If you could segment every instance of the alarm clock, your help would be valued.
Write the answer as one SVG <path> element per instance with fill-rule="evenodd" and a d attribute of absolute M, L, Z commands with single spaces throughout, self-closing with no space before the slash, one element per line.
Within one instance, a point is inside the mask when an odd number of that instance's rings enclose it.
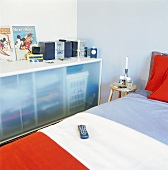
<path fill-rule="evenodd" d="M 94 47 L 90 49 L 90 58 L 97 58 L 97 48 L 94 48 Z"/>

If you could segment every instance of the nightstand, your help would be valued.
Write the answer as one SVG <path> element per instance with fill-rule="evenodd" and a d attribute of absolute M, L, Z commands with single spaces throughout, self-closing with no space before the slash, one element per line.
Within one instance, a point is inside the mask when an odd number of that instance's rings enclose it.
<path fill-rule="evenodd" d="M 112 83 L 110 86 L 111 89 L 109 97 L 108 102 L 112 100 L 112 98 L 114 91 L 117 91 L 118 93 L 118 98 L 121 98 L 122 93 L 124 93 L 124 96 L 128 94 L 130 92 L 135 92 L 136 90 L 136 85 L 133 84 L 131 88 L 127 88 L 126 85 L 123 85 L 119 83 L 114 82 L 116 83 Z"/>

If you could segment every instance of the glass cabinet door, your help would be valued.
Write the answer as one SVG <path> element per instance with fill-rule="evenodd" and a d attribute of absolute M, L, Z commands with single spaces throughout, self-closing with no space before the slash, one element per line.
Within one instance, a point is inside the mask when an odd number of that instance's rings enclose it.
<path fill-rule="evenodd" d="M 10 137 L 12 137 L 21 133 L 23 128 L 22 125 L 22 120 L 20 106 L 20 98 L 18 86 L 18 76 L 9 76 L 0 79 L 0 86 L 1 92 L 0 99 L 1 115 L 0 113 L 1 119 L 1 126 L 2 130 L 1 134 L 2 139 L 6 139 Z"/>
<path fill-rule="evenodd" d="M 74 114 L 88 109 L 94 106 L 98 105 L 99 99 L 100 78 L 100 62 L 94 62 L 96 63 L 91 63 L 83 64 L 75 66 L 71 66 L 67 67 L 66 78 L 66 89 L 65 93 L 66 93 L 65 97 L 66 101 L 66 111 L 68 115 Z"/>
<path fill-rule="evenodd" d="M 89 74 L 88 79 L 87 90 L 85 104 L 86 108 L 85 108 L 86 110 L 90 108 L 98 105 L 99 104 L 100 96 L 100 91 L 101 75 L 101 62 L 95 62 L 93 63 L 89 63 L 84 65 L 84 69 L 88 71 Z"/>
<path fill-rule="evenodd" d="M 20 74 L 19 77 L 19 86 L 20 104 L 21 115 L 22 117 L 23 129 L 24 131 L 32 129 L 37 126 L 37 123 L 36 118 L 37 120 L 36 110 L 35 95 L 33 85 L 34 85 L 33 74 L 34 73 L 29 73 L 25 74 Z"/>
<path fill-rule="evenodd" d="M 37 117 L 38 126 L 58 120 L 62 117 L 63 117 L 63 104 L 62 81 L 63 77 L 62 76 L 62 69 L 50 69 L 52 70 L 47 70 L 43 71 L 35 72 L 34 77 L 35 75 L 34 80 L 35 84 L 34 85 L 35 93 L 36 97 Z"/>

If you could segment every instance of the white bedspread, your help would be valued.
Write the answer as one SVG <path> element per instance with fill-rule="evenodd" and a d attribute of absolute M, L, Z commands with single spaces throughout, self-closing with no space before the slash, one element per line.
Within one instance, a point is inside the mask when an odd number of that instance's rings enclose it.
<path fill-rule="evenodd" d="M 125 126 L 104 118 L 91 114 L 82 112 L 84 113 L 79 113 L 71 117 L 66 119 L 59 123 L 43 129 L 39 130 L 47 135 L 70 153 L 91 170 L 168 170 L 168 146 L 156 140 L 129 128 Z M 89 139 L 80 139 L 77 124 L 86 124 L 89 135 Z"/>

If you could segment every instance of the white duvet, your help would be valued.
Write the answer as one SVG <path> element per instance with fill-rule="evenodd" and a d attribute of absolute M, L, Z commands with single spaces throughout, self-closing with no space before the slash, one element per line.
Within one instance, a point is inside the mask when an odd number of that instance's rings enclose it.
<path fill-rule="evenodd" d="M 66 119 L 59 123 L 43 129 L 39 130 L 47 135 L 70 153 L 75 157 L 82 163 L 87 167 L 92 170 L 168 170 L 168 146 L 160 142 L 141 133 L 131 129 L 125 126 L 104 118 L 91 114 L 82 112 L 75 115 Z M 85 124 L 87 128 L 89 135 L 89 139 L 81 139 L 79 135 L 78 126 L 80 124 Z"/>

